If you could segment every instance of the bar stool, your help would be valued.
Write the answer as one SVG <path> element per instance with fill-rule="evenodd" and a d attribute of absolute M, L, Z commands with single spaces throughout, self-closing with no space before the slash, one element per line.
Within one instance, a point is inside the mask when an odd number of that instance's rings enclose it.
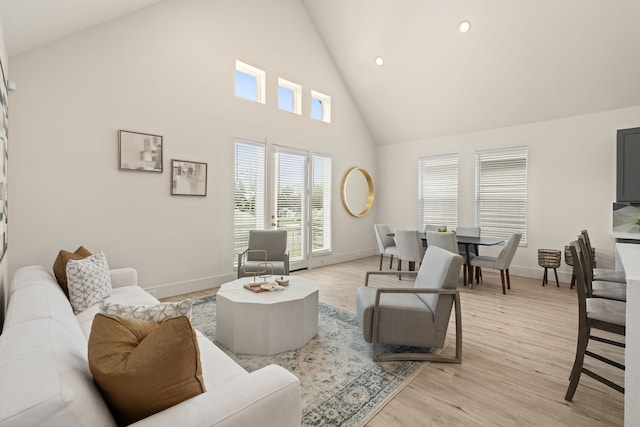
<path fill-rule="evenodd" d="M 544 267 L 544 273 L 542 283 L 544 287 L 548 282 L 548 268 L 553 268 L 557 285 L 559 288 L 559 283 L 556 269 L 560 266 L 561 260 L 561 251 L 552 249 L 538 249 L 538 262 L 539 266 Z"/>

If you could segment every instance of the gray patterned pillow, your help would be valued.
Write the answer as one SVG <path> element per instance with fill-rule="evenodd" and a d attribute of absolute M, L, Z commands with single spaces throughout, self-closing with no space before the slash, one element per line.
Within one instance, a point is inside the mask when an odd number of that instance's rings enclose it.
<path fill-rule="evenodd" d="M 168 319 L 181 316 L 185 316 L 191 321 L 192 300 L 185 300 L 178 302 L 165 302 L 150 306 L 142 305 L 127 305 L 105 300 L 100 301 L 100 312 L 109 315 L 131 318 L 142 320 L 151 320 L 155 322 L 160 323 Z"/>
<path fill-rule="evenodd" d="M 66 267 L 67 280 L 67 284 L 69 292 L 69 300 L 76 315 L 110 295 L 112 290 L 109 269 L 105 254 L 101 251 L 93 255 L 80 260 L 69 260 Z"/>

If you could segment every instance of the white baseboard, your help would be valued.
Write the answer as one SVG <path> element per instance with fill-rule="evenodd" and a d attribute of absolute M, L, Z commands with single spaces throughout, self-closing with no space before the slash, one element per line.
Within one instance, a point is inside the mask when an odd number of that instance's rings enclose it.
<path fill-rule="evenodd" d="M 218 287 L 222 284 L 236 279 L 238 275 L 234 272 L 227 274 L 181 282 L 172 283 L 168 284 L 151 287 L 145 287 L 145 290 L 154 296 L 159 299 L 214 288 Z"/>
<path fill-rule="evenodd" d="M 509 269 L 510 275 L 513 275 L 535 279 L 539 279 L 541 284 L 544 272 L 544 268 L 540 267 L 524 267 L 512 265 Z M 563 271 L 558 268 L 557 271 L 559 281 L 563 283 L 570 283 L 571 281 L 572 273 L 568 271 Z M 555 283 L 555 277 L 552 269 L 548 269 L 548 279 L 549 283 Z"/>
<path fill-rule="evenodd" d="M 235 271 L 225 274 L 192 280 L 148 287 L 144 289 L 155 297 L 159 299 L 218 287 L 222 284 L 237 279 L 237 274 Z M 309 260 L 308 267 L 309 269 L 321 267 L 371 256 L 377 254 L 376 249 L 370 249 L 355 252 L 336 255 L 331 254 L 318 256 Z"/>
<path fill-rule="evenodd" d="M 168 284 L 144 288 L 158 299 L 219 287 L 221 284 L 237 279 L 237 274 L 235 271 L 230 273 L 187 281 Z M 335 255 L 333 254 L 318 256 L 309 260 L 308 267 L 309 269 L 322 267 L 330 265 L 354 260 L 379 254 L 375 249 L 366 250 L 340 254 Z M 513 275 L 535 279 L 542 281 L 543 271 L 543 267 L 525 267 L 513 265 L 510 268 L 510 274 Z M 557 271 L 560 282 L 566 283 L 570 283 L 571 279 L 571 272 L 558 269 Z M 555 282 L 555 277 L 551 269 L 548 274 L 549 283 Z"/>
<path fill-rule="evenodd" d="M 364 250 L 347 253 L 340 254 L 336 255 L 332 254 L 318 256 L 310 259 L 308 263 L 308 269 L 323 267 L 329 265 L 350 261 L 371 256 L 378 254 L 377 249 L 370 249 L 368 250 Z"/>

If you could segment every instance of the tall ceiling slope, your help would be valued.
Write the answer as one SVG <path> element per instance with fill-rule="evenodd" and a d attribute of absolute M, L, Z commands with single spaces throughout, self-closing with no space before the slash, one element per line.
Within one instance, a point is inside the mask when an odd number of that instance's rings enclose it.
<path fill-rule="evenodd" d="M 640 39 L 640 0 L 601 1 L 597 0 L 455 0 L 301 0 L 329 50 L 377 144 L 382 145 L 516 125 L 640 105 L 640 55 L 637 50 Z M 464 34 L 457 29 L 462 20 L 471 21 L 471 30 Z M 378 67 L 374 61 L 377 56 L 384 57 L 384 65 Z"/>
<path fill-rule="evenodd" d="M 0 0 L 0 10 L 8 55 L 12 56 L 73 33 L 116 18 L 161 1 L 162 0 Z"/>

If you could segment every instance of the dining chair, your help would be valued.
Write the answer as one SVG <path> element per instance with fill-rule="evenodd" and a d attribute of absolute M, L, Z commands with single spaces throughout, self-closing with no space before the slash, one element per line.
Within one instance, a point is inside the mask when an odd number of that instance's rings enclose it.
<path fill-rule="evenodd" d="M 416 262 L 421 263 L 424 256 L 425 250 L 423 246 L 419 231 L 414 229 L 401 229 L 395 228 L 395 234 L 396 244 L 398 252 L 398 271 L 402 271 L 402 261 L 407 261 L 409 265 L 409 271 L 414 271 Z"/>
<path fill-rule="evenodd" d="M 499 270 L 501 275 L 502 288 L 503 294 L 506 294 L 505 283 L 505 274 L 507 288 L 510 289 L 510 283 L 509 268 L 521 239 L 521 233 L 513 233 L 506 244 L 497 256 L 488 256 L 484 255 L 475 257 L 470 261 L 473 267 L 484 267 Z M 471 288 L 473 288 L 473 277 L 471 277 Z M 471 271 L 473 274 L 473 269 Z"/>
<path fill-rule="evenodd" d="M 481 237 L 481 227 L 471 226 L 458 226 L 456 229 L 456 236 Z M 473 245 L 473 247 L 469 247 L 470 257 L 474 257 L 479 255 L 479 250 L 477 245 Z M 475 267 L 475 277 L 481 280 L 482 274 L 481 267 Z M 466 259 L 466 249 L 460 249 L 459 252 L 463 259 Z M 465 283 L 466 286 L 466 280 Z"/>
<path fill-rule="evenodd" d="M 289 275 L 289 254 L 287 246 L 287 230 L 249 230 L 248 248 L 243 252 L 238 254 L 238 278 L 250 276 L 262 273 L 268 273 L 276 275 Z"/>
<path fill-rule="evenodd" d="M 589 289 L 593 298 L 606 298 L 626 302 L 627 284 L 619 282 L 599 280 L 594 280 L 592 264 L 591 263 L 591 256 L 587 255 L 590 253 L 583 235 L 579 235 L 577 240 L 580 249 L 581 267 L 583 270 L 583 275 Z"/>
<path fill-rule="evenodd" d="M 581 244 L 577 241 L 573 241 L 570 246 L 576 277 L 576 283 L 578 298 L 578 310 L 579 320 L 576 353 L 574 363 L 571 371 L 569 385 L 564 399 L 572 402 L 582 373 L 610 387 L 619 392 L 624 393 L 624 387 L 619 385 L 584 366 L 584 357 L 588 356 L 624 371 L 625 365 L 587 348 L 591 340 L 618 347 L 625 348 L 625 343 L 600 336 L 592 335 L 592 330 L 600 330 L 619 335 L 623 337 L 626 335 L 626 302 L 592 297 L 584 271 L 583 259 L 590 257 L 589 252 L 582 254 Z"/>
<path fill-rule="evenodd" d="M 392 269 L 393 257 L 398 256 L 398 252 L 396 244 L 394 238 L 390 236 L 391 232 L 389 228 L 386 224 L 374 224 L 374 229 L 378 246 L 378 250 L 380 254 L 380 263 L 379 270 L 382 271 L 382 264 L 384 255 L 390 255 L 390 261 L 389 268 Z"/>
<path fill-rule="evenodd" d="M 589 235 L 587 229 L 580 231 L 580 235 L 584 238 L 588 252 L 591 256 L 591 264 L 593 268 L 593 280 L 601 280 L 613 282 L 617 282 L 626 283 L 626 276 L 624 272 L 625 271 L 621 271 L 603 268 L 596 268 L 595 251 L 591 244 Z"/>
<path fill-rule="evenodd" d="M 456 234 L 451 232 L 447 232 L 427 231 L 426 234 L 427 247 L 434 246 L 439 247 L 455 254 L 459 254 L 459 249 L 458 247 Z M 463 257 L 463 274 L 464 284 L 468 283 L 467 282 L 467 270 L 465 262 L 466 257 Z"/>

